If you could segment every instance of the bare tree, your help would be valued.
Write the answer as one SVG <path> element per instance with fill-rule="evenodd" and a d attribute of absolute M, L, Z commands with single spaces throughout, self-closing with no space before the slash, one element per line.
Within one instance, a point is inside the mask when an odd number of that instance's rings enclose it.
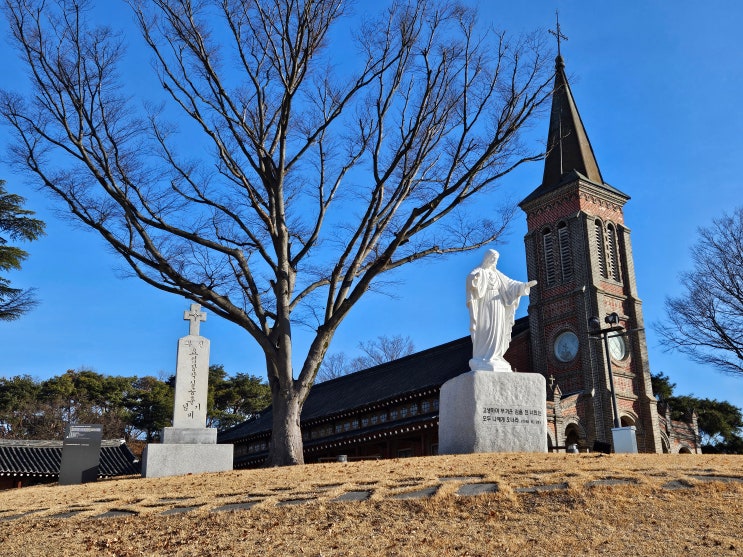
<path fill-rule="evenodd" d="M 412 339 L 408 336 L 396 335 L 389 337 L 385 335 L 380 335 L 377 339 L 359 343 L 359 346 L 366 355 L 360 358 L 360 362 L 363 366 L 361 369 L 370 367 L 401 358 L 413 353 L 415 348 Z"/>
<path fill-rule="evenodd" d="M 77 219 L 100 234 L 138 277 L 156 288 L 186 297 L 243 328 L 259 344 L 265 355 L 274 416 L 269 465 L 302 463 L 300 411 L 336 329 L 354 305 L 387 272 L 423 258 L 470 250 L 494 241 L 504 229 L 505 221 L 460 217 L 461 206 L 494 188 L 511 169 L 541 155 L 524 147 L 519 135 L 550 95 L 550 66 L 536 37 L 509 42 L 504 34 L 476 31 L 476 12 L 457 3 L 416 0 L 391 3 L 378 18 L 366 20 L 355 36 L 355 44 L 331 44 L 349 25 L 346 2 L 339 0 L 178 0 L 128 1 L 151 53 L 164 95 L 160 110 L 144 112 L 124 92 L 120 63 L 124 53 L 122 38 L 108 28 L 89 24 L 84 0 L 3 0 L 13 38 L 31 74 L 33 93 L 28 100 L 5 91 L 0 99 L 0 111 L 17 133 L 14 158 L 62 201 Z M 315 334 L 294 376 L 293 328 L 307 324 Z M 335 50 L 355 48 L 355 68 L 335 61 Z M 165 117 L 176 115 L 189 137 L 185 143 Z"/>
<path fill-rule="evenodd" d="M 655 326 L 664 344 L 668 349 L 681 351 L 697 363 L 714 366 L 726 373 L 743 376 L 743 206 L 730 216 L 726 215 L 714 221 L 711 227 L 699 229 L 699 242 L 691 249 L 695 270 L 683 274 L 680 280 L 686 292 L 678 298 L 666 298 L 666 321 Z"/>
<path fill-rule="evenodd" d="M 345 352 L 326 353 L 321 364 L 316 378 L 316 382 L 323 382 L 338 378 L 346 375 L 352 371 L 351 365 L 353 361 L 348 358 Z"/>
<path fill-rule="evenodd" d="M 330 380 L 404 357 L 413 353 L 414 349 L 413 341 L 409 336 L 395 335 L 391 337 L 382 334 L 375 339 L 359 343 L 359 347 L 365 354 L 349 360 L 348 356 L 343 352 L 327 354 L 321 364 L 316 381 L 321 382 Z"/>

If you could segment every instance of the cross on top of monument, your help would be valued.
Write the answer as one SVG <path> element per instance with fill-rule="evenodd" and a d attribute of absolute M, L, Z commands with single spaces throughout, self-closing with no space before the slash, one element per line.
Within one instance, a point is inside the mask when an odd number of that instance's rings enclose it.
<path fill-rule="evenodd" d="M 190 310 L 184 312 L 184 320 L 189 320 L 189 335 L 194 336 L 200 336 L 199 326 L 200 328 L 200 322 L 206 321 L 207 314 L 201 311 L 201 307 L 200 304 L 191 304 Z"/>

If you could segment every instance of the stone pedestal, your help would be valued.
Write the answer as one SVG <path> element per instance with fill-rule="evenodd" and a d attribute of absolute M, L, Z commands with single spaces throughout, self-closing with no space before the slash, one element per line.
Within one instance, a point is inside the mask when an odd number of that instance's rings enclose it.
<path fill-rule="evenodd" d="M 192 443 L 170 443 L 150 444 L 146 446 L 142 458 L 142 477 L 163 477 L 190 474 L 227 471 L 233 469 L 233 454 L 234 446 L 230 444 Z"/>
<path fill-rule="evenodd" d="M 614 449 L 614 453 L 638 453 L 636 437 L 636 430 L 635 426 L 626 426 L 628 427 L 612 428 L 612 434 Z"/>
<path fill-rule="evenodd" d="M 487 452 L 547 452 L 546 383 L 543 375 L 532 373 L 494 372 L 490 371 L 473 371 L 459 375 L 441 386 L 439 413 L 439 454 L 463 454 Z"/>

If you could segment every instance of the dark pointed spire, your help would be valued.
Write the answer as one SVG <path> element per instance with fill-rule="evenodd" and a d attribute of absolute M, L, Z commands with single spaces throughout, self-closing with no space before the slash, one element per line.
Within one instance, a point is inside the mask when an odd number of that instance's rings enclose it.
<path fill-rule="evenodd" d="M 564 174 L 575 171 L 594 183 L 603 184 L 603 180 L 589 140 L 575 103 L 565 72 L 565 64 L 560 54 L 556 59 L 555 79 L 547 144 L 548 152 L 546 156 L 542 186 L 552 186 L 558 184 Z"/>
<path fill-rule="evenodd" d="M 558 18 L 556 31 L 549 30 L 557 38 L 558 54 L 555 60 L 555 76 L 545 162 L 542 184 L 521 202 L 521 207 L 563 185 L 579 179 L 586 180 L 627 198 L 629 197 L 604 182 L 584 126 L 575 103 L 565 72 L 565 64 L 560 51 L 560 41 L 568 38 L 561 32 Z"/>

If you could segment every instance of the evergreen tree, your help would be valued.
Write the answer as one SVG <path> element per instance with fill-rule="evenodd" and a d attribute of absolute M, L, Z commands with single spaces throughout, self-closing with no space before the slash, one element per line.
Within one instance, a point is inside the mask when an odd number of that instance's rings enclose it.
<path fill-rule="evenodd" d="M 34 420 L 34 412 L 29 409 L 36 409 L 40 389 L 40 385 L 27 375 L 8 378 L 0 378 L 0 436 L 4 438 L 26 438 Z"/>
<path fill-rule="evenodd" d="M 269 386 L 257 377 L 242 373 L 237 373 L 233 378 L 228 375 L 221 364 L 209 366 L 209 389 L 207 423 L 208 427 L 215 427 L 222 431 L 255 417 L 271 403 L 271 395 Z"/>
<path fill-rule="evenodd" d="M 743 411 L 729 402 L 697 397 L 690 395 L 677 396 L 673 394 L 676 384 L 670 382 L 670 378 L 661 372 L 651 376 L 653 391 L 657 399 L 670 407 L 671 419 L 688 421 L 693 411 L 697 413 L 699 431 L 702 438 L 702 452 L 707 453 L 718 453 L 743 454 Z"/>
<path fill-rule="evenodd" d="M 5 188 L 5 181 L 0 180 L 0 272 L 4 272 L 21 269 L 21 262 L 27 258 L 28 253 L 17 246 L 9 245 L 9 241 L 23 240 L 30 241 L 38 239 L 44 232 L 44 223 L 40 220 L 31 217 L 35 212 L 23 208 L 25 199 L 18 195 L 7 192 Z M 37 303 L 33 296 L 33 289 L 23 289 L 13 288 L 9 279 L 0 275 L 0 320 L 11 321 L 19 318 Z"/>
<path fill-rule="evenodd" d="M 159 440 L 160 431 L 165 427 L 172 425 L 174 398 L 174 388 L 167 383 L 151 376 L 146 376 L 135 381 L 132 390 L 125 398 L 124 404 L 130 412 L 130 424 L 133 429 L 133 437 L 143 436 L 147 442 Z"/>
<path fill-rule="evenodd" d="M 26 375 L 0 379 L 0 436 L 19 439 L 62 439 L 69 424 L 93 423 L 102 425 L 104 438 L 129 438 L 132 430 L 130 414 L 125 405 L 126 398 L 131 395 L 136 378 L 106 376 L 90 370 L 67 370 L 64 374 L 39 382 Z"/>

